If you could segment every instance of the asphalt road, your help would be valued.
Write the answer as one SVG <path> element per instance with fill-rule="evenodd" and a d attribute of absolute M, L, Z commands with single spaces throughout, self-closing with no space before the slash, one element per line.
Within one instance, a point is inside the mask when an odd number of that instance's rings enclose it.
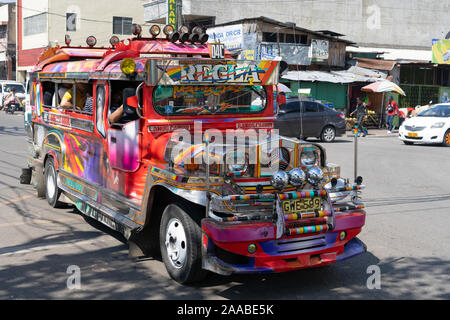
<path fill-rule="evenodd" d="M 268 275 L 242 275 L 227 277 L 212 275 L 203 283 L 195 286 L 181 286 L 168 277 L 162 262 L 150 259 L 136 261 L 128 258 L 127 246 L 121 236 L 80 215 L 71 206 L 61 209 L 50 209 L 45 199 L 37 199 L 32 185 L 19 185 L 20 169 L 26 165 L 26 148 L 22 117 L 18 115 L 6 115 L 2 111 L 0 120 L 0 299 L 257 299 L 450 299 L 450 148 L 434 146 L 405 146 L 395 137 L 368 137 L 359 139 L 359 174 L 363 176 L 367 187 L 363 193 L 363 199 L 367 205 L 366 225 L 359 237 L 368 245 L 368 252 L 355 258 L 329 267 Z M 343 176 L 353 177 L 353 139 L 345 137 L 326 145 L 329 162 L 341 164 Z M 73 265 L 80 267 L 81 289 L 67 289 L 68 267 Z M 381 289 L 369 289 L 367 283 L 369 276 L 367 268 L 376 264 L 381 270 Z"/>

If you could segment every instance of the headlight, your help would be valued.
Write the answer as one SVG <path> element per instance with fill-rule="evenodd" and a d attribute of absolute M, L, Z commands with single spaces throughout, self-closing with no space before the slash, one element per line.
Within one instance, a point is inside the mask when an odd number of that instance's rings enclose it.
<path fill-rule="evenodd" d="M 433 128 L 442 128 L 445 124 L 445 122 L 438 122 L 434 124 L 430 127 Z"/>
<path fill-rule="evenodd" d="M 227 168 L 228 170 L 228 174 L 239 173 L 245 172 L 247 170 L 248 166 L 248 157 L 245 153 L 245 155 L 242 154 L 232 153 L 226 157 Z"/>
<path fill-rule="evenodd" d="M 315 152 L 311 151 L 306 151 L 301 153 L 301 157 L 300 158 L 302 167 L 303 166 L 308 166 L 316 164 L 317 160 L 317 157 Z"/>
<path fill-rule="evenodd" d="M 240 172 L 245 171 L 246 167 L 246 164 L 229 164 L 227 167 L 229 172 Z"/>
<path fill-rule="evenodd" d="M 272 177 L 271 179 L 271 183 L 274 188 L 281 189 L 288 185 L 289 181 L 289 177 L 287 173 L 281 170 L 275 172 Z"/>
<path fill-rule="evenodd" d="M 306 180 L 306 175 L 303 170 L 302 170 L 298 168 L 294 168 L 288 173 L 289 179 L 290 184 L 296 187 L 303 185 L 303 184 Z"/>
<path fill-rule="evenodd" d="M 315 185 L 319 184 L 322 180 L 324 175 L 322 170 L 318 167 L 311 167 L 307 172 L 307 180 L 311 185 Z"/>

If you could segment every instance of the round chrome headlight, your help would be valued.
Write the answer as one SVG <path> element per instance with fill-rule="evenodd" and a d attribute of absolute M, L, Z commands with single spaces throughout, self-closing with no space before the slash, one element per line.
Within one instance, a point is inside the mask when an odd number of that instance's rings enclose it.
<path fill-rule="evenodd" d="M 274 188 L 281 189 L 288 185 L 289 181 L 289 177 L 287 173 L 281 170 L 278 170 L 278 171 L 274 173 L 271 179 L 271 183 Z"/>
<path fill-rule="evenodd" d="M 246 170 L 246 164 L 229 164 L 227 167 L 229 172 L 241 172 Z"/>
<path fill-rule="evenodd" d="M 307 172 L 307 180 L 311 185 L 315 185 L 319 184 L 322 180 L 324 176 L 323 171 L 318 167 L 311 167 Z"/>
<path fill-rule="evenodd" d="M 289 179 L 290 184 L 296 187 L 303 185 L 303 184 L 306 180 L 306 175 L 304 171 L 298 168 L 294 168 L 288 173 Z"/>
<path fill-rule="evenodd" d="M 302 152 L 300 158 L 302 167 L 303 166 L 308 166 L 317 164 L 317 157 L 315 152 L 311 151 L 304 151 L 306 152 Z"/>

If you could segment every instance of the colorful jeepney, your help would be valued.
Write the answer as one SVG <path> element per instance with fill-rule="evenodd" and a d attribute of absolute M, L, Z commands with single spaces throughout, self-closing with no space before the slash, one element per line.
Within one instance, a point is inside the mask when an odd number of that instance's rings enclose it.
<path fill-rule="evenodd" d="M 113 42 L 111 48 L 79 47 L 60 47 L 47 49 L 29 75 L 31 80 L 30 103 L 24 118 L 30 149 L 29 167 L 24 170 L 23 182 L 28 173 L 40 197 L 46 197 L 49 204 L 55 208 L 62 200 L 72 202 L 80 212 L 123 234 L 129 243 L 131 256 L 160 254 L 170 276 L 181 283 L 199 281 L 209 270 L 220 274 L 281 272 L 330 264 L 361 254 L 367 249 L 357 237 L 366 221 L 359 193 L 363 187 L 360 177 L 353 182 L 340 176 L 340 167 L 327 162 L 325 150 L 319 145 L 292 138 L 279 137 L 273 128 L 277 112 L 277 82 L 279 75 L 279 61 L 243 61 L 233 59 L 221 45 L 182 42 L 169 33 L 169 39 L 136 37 L 126 42 Z M 69 89 L 74 101 L 90 99 L 91 107 L 60 108 L 61 102 Z M 123 121 L 111 122 L 111 114 L 121 107 Z"/>

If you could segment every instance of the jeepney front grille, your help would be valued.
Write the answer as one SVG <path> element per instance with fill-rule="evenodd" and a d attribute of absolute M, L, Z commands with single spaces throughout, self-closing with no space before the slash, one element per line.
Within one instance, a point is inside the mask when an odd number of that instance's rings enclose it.
<path fill-rule="evenodd" d="M 281 254 L 286 254 L 295 253 L 298 251 L 308 250 L 315 249 L 319 249 L 326 246 L 326 236 L 323 234 L 315 236 L 298 238 L 283 239 L 277 241 L 278 253 Z"/>

